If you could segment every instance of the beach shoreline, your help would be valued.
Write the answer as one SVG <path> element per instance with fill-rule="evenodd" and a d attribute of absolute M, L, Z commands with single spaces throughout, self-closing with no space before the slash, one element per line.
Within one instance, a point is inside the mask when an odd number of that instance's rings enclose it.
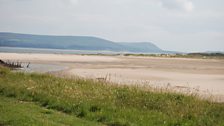
<path fill-rule="evenodd" d="M 61 73 L 65 75 L 76 76 L 93 79 L 102 78 L 106 78 L 107 76 L 107 81 L 114 83 L 131 85 L 135 84 L 144 85 L 148 85 L 153 87 L 166 88 L 168 85 L 170 89 L 174 89 L 180 91 L 187 91 L 199 93 L 201 95 L 207 96 L 211 95 L 216 97 L 217 101 L 224 102 L 224 60 L 220 59 L 201 59 L 179 58 L 169 58 L 151 57 L 119 56 L 108 56 L 86 55 L 62 54 L 46 54 L 24 53 L 0 53 L 0 59 L 5 60 L 17 61 L 24 62 L 29 62 L 32 64 L 40 64 L 45 65 L 44 72 L 49 72 L 51 71 Z M 54 69 L 54 65 L 60 67 L 55 70 L 51 70 L 47 71 L 47 67 L 48 68 Z M 37 69 L 41 69 L 42 65 L 35 68 Z M 38 71 L 34 70 L 34 72 L 40 72 Z"/>

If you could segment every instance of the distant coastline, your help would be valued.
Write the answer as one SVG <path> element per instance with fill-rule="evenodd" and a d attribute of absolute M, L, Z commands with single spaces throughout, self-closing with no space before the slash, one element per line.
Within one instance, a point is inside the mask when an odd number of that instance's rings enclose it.
<path fill-rule="evenodd" d="M 38 35 L 26 34 L 16 33 L 0 32 L 0 47 L 12 47 L 33 48 L 54 49 L 73 50 L 77 50 L 90 51 L 88 50 L 95 51 L 102 51 L 121 52 L 142 53 L 175 53 L 171 51 L 166 51 L 161 49 L 154 44 L 150 42 L 116 42 L 92 36 L 62 36 L 42 35 Z"/>
<path fill-rule="evenodd" d="M 49 54 L 102 54 L 100 53 L 105 54 L 119 54 L 123 52 L 104 51 L 99 51 L 83 50 L 76 50 L 60 49 L 52 49 L 36 48 L 31 48 L 15 47 L 0 47 L 0 52 L 13 53 L 32 53 Z"/>

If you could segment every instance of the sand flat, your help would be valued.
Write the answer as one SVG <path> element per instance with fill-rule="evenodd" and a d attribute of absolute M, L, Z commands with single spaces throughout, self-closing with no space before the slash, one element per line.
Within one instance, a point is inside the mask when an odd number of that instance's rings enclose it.
<path fill-rule="evenodd" d="M 113 82 L 123 84 L 141 84 L 153 86 L 158 87 L 167 87 L 168 84 L 170 88 L 180 90 L 184 89 L 196 91 L 201 94 L 206 95 L 210 95 L 211 94 L 219 98 L 219 101 L 224 101 L 224 59 L 201 59 L 179 58 L 170 58 L 148 57 L 136 57 L 132 56 L 128 57 L 122 56 L 89 56 L 61 54 L 29 54 L 7 53 L 0 53 L 0 59 L 7 60 L 11 60 L 28 61 L 32 63 L 53 64 L 61 65 L 69 68 L 62 72 L 69 75 L 74 75 L 83 77 L 96 79 L 97 78 L 103 78 L 107 77 L 107 80 Z"/>
<path fill-rule="evenodd" d="M 25 53 L 0 53 L 0 58 L 4 60 L 11 60 L 28 61 L 42 61 L 57 62 L 61 61 L 62 62 L 110 62 L 118 60 L 118 59 L 113 57 L 99 56 L 93 56 L 79 55 L 61 54 L 43 54 Z"/>

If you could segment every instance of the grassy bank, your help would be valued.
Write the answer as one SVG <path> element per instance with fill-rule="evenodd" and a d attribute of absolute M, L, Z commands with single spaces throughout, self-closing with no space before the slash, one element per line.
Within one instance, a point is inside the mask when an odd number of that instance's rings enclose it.
<path fill-rule="evenodd" d="M 99 126 L 99 124 L 97 123 L 84 120 L 80 119 L 76 117 L 52 110 L 41 107 L 37 105 L 32 102 L 26 102 L 18 100 L 14 98 L 4 97 L 5 96 L 0 96 L 0 126 L 6 126 L 10 125 L 19 126 L 29 126 L 34 125 L 43 126 L 47 125 L 48 126 L 54 125 L 55 126 L 69 125 L 73 125 L 75 124 L 81 126 Z"/>
<path fill-rule="evenodd" d="M 160 125 L 169 126 L 212 126 L 220 126 L 224 125 L 224 104 L 220 103 L 214 103 L 207 101 L 203 101 L 193 96 L 187 96 L 180 94 L 160 92 L 155 92 L 145 91 L 136 87 L 118 86 L 112 85 L 102 82 L 97 82 L 92 80 L 76 79 L 70 79 L 58 78 L 50 75 L 38 74 L 29 74 L 12 72 L 5 68 L 0 67 L 0 90 L 1 100 L 0 109 L 6 113 L 0 115 L 0 124 L 8 120 L 15 121 L 17 118 L 9 111 L 5 111 L 7 104 L 7 100 L 4 101 L 4 98 L 11 98 L 19 101 L 35 103 L 42 107 L 63 113 L 70 118 L 74 117 L 74 119 L 79 118 L 79 121 L 88 122 L 111 126 L 162 126 Z M 51 123 L 58 119 L 51 118 Z M 36 122 L 29 122 L 35 125 L 39 124 Z M 16 110 L 18 106 L 10 107 Z M 67 117 L 61 119 L 66 122 Z M 77 125 L 82 124 L 70 121 Z M 29 116 L 25 119 L 29 120 Z M 26 109 L 22 107 L 19 109 Z M 32 111 L 28 109 L 26 111 Z"/>

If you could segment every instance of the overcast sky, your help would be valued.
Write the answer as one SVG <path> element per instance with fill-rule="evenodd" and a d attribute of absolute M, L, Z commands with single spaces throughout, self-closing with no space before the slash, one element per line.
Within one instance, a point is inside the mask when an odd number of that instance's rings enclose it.
<path fill-rule="evenodd" d="M 0 0 L 0 31 L 5 32 L 12 32 L 38 34 L 59 35 L 76 35 L 95 36 L 100 37 L 114 41 L 123 42 L 133 42 L 137 41 L 142 42 L 152 42 L 161 48 L 166 50 L 181 51 L 186 51 L 190 52 L 195 51 L 224 51 L 224 0 Z"/>

